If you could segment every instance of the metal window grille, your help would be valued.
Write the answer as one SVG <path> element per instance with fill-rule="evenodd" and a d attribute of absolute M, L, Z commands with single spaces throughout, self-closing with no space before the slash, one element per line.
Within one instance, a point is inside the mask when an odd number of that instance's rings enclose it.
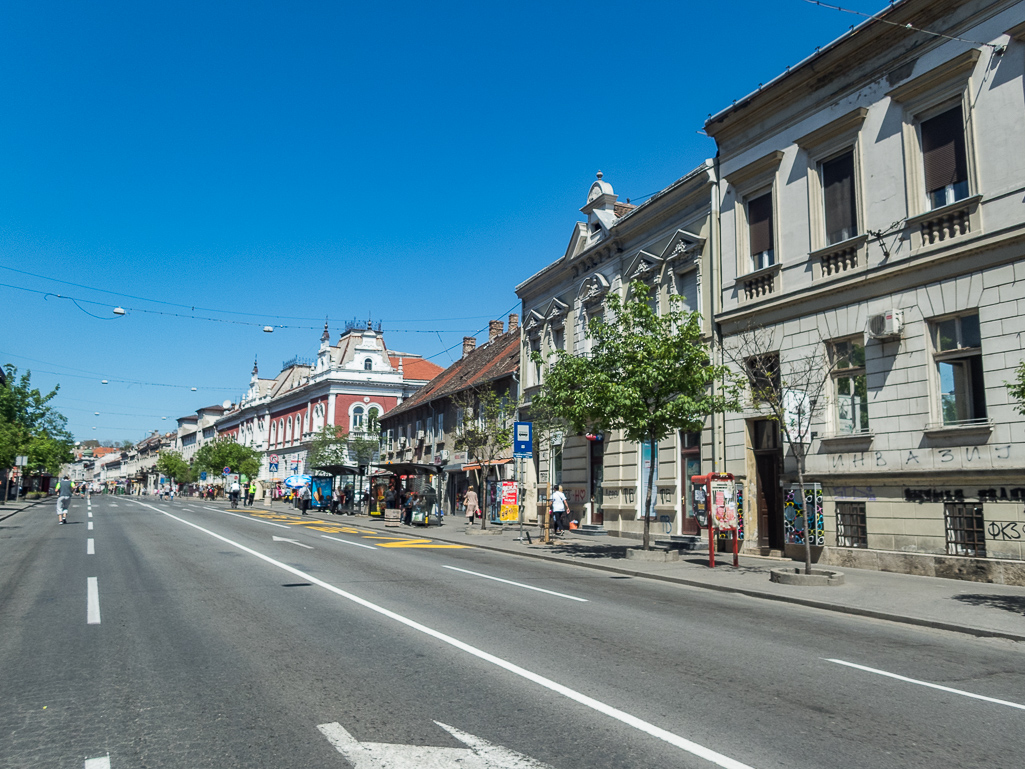
<path fill-rule="evenodd" d="M 952 555 L 976 557 L 986 557 L 985 534 L 985 526 L 982 505 L 951 503 L 946 503 L 944 508 L 945 516 L 947 547 L 947 554 Z"/>
<path fill-rule="evenodd" d="M 839 502 L 836 508 L 836 518 L 837 532 L 836 539 L 838 547 L 867 548 L 866 506 L 864 502 Z"/>

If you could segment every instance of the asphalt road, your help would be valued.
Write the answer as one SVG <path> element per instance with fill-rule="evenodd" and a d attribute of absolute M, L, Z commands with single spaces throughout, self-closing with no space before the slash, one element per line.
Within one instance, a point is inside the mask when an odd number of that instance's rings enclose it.
<path fill-rule="evenodd" d="M 598 767 L 874 768 L 1022 767 L 1025 729 L 1025 650 L 1012 642 L 978 639 L 466 548 L 433 545 L 406 528 L 385 536 L 346 516 L 330 527 L 278 511 L 228 510 L 220 503 L 98 497 L 74 500 L 67 525 L 58 526 L 52 505 L 38 506 L 0 522 L 0 766 L 135 769 L 143 767 L 348 767 L 510 766 L 591 769 Z"/>

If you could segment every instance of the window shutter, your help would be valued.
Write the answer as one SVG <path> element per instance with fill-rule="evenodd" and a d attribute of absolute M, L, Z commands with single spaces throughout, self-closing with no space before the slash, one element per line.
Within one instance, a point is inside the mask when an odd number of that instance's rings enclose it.
<path fill-rule="evenodd" d="M 683 299 L 681 307 L 684 311 L 691 312 L 695 311 L 699 309 L 698 291 L 698 270 L 695 269 L 681 275 L 679 283 L 679 291 Z"/>
<path fill-rule="evenodd" d="M 921 123 L 921 130 L 924 172 L 927 193 L 967 180 L 967 171 L 964 124 L 961 107 L 957 107 Z"/>
<path fill-rule="evenodd" d="M 852 153 L 847 153 L 822 164 L 822 180 L 824 200 L 827 246 L 852 237 L 855 233 L 854 166 Z"/>
<path fill-rule="evenodd" d="M 772 200 L 772 194 L 768 193 L 748 202 L 748 218 L 749 222 L 751 255 L 755 255 L 773 249 Z"/>

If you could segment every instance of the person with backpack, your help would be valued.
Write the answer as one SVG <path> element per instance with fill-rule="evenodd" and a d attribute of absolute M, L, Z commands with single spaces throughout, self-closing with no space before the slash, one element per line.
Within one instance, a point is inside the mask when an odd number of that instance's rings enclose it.
<path fill-rule="evenodd" d="M 59 524 L 65 524 L 68 510 L 73 492 L 73 486 L 68 475 L 65 475 L 63 479 L 59 482 L 58 487 L 57 511 Z"/>
<path fill-rule="evenodd" d="M 299 492 L 299 504 L 302 515 L 308 515 L 308 511 L 312 497 L 311 491 L 308 485 L 304 485 Z"/>

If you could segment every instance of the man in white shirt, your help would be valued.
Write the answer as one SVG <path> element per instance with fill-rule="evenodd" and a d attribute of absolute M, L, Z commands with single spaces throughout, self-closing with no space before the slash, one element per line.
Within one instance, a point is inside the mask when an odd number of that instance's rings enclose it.
<path fill-rule="evenodd" d="M 557 485 L 551 499 L 551 506 L 553 522 L 553 526 L 556 534 L 562 534 L 563 518 L 568 514 L 568 502 L 566 497 L 562 490 L 561 485 Z"/>

